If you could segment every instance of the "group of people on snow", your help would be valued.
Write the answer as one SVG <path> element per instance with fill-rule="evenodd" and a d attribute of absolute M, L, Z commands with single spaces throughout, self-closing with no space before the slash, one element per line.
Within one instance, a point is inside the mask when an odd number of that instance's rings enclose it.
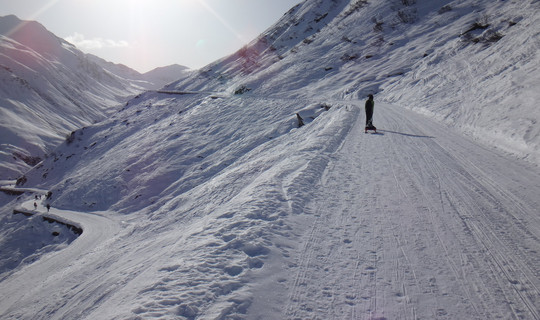
<path fill-rule="evenodd" d="M 34 203 L 34 207 L 36 211 L 38 207 L 37 200 L 40 200 L 41 199 L 41 195 L 35 195 L 35 199 L 36 201 Z M 49 203 L 46 204 L 47 212 L 49 212 L 51 207 Z M 50 198 L 50 194 L 46 194 L 48 200 Z"/>

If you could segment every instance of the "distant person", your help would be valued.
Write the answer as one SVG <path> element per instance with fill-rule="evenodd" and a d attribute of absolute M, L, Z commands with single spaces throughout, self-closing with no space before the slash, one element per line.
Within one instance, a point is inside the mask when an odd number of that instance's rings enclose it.
<path fill-rule="evenodd" d="M 367 133 L 368 130 L 374 130 L 376 133 L 376 127 L 372 124 L 373 119 L 374 105 L 374 98 L 372 94 L 368 95 L 368 100 L 366 100 L 365 107 L 366 117 L 366 121 L 365 132 Z"/>
<path fill-rule="evenodd" d="M 49 212 L 51 207 L 50 204 L 48 204 L 46 205 L 47 211 L 48 212 Z"/>
<path fill-rule="evenodd" d="M 37 209 L 37 204 L 38 203 L 34 202 L 34 207 L 36 211 Z"/>

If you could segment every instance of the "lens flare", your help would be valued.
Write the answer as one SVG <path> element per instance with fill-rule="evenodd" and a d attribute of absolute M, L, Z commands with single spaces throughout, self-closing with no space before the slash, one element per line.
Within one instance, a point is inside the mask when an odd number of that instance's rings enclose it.
<path fill-rule="evenodd" d="M 60 1 L 61 0 L 53 0 L 46 2 L 43 6 L 30 15 L 29 20 L 37 20 L 37 16 L 38 18 L 42 13 L 46 11 Z M 13 29 L 7 32 L 6 36 L 10 37 L 13 34 L 17 32 L 20 28 L 24 26 L 24 24 L 19 24 Z"/>
<path fill-rule="evenodd" d="M 243 43 L 246 43 L 250 41 L 248 41 L 239 33 L 232 27 L 230 23 L 224 19 L 209 5 L 203 0 L 198 0 L 199 3 L 210 13 L 219 21 L 223 24 L 223 26 L 233 34 L 237 39 Z"/>

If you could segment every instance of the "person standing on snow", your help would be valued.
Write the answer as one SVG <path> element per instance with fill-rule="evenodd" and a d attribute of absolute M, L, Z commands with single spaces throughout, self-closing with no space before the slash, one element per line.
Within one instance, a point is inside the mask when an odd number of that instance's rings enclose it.
<path fill-rule="evenodd" d="M 369 131 L 367 130 L 372 130 L 376 131 L 376 127 L 372 125 L 372 120 L 374 109 L 374 98 L 372 94 L 371 93 L 368 97 L 368 101 L 367 99 L 365 105 L 366 119 L 366 123 L 365 132 Z"/>

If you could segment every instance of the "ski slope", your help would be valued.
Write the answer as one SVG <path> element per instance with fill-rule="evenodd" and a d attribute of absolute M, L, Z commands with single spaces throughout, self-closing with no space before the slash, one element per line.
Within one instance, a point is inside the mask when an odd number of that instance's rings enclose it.
<path fill-rule="evenodd" d="M 181 196 L 182 201 L 175 203 L 173 197 L 147 220 L 140 215 L 120 216 L 112 212 L 98 214 L 52 210 L 82 225 L 84 230 L 82 236 L 65 249 L 51 254 L 17 271 L 1 283 L 4 297 L 0 303 L 0 319 L 124 319 L 128 318 L 195 319 L 539 319 L 540 297 L 540 218 L 538 214 L 540 179 L 538 168 L 481 145 L 422 116 L 397 106 L 376 102 L 374 121 L 379 134 L 364 133 L 363 101 L 332 101 L 334 106 L 303 127 L 247 151 L 219 173 Z M 271 105 L 298 104 L 297 100 L 247 96 L 240 98 L 222 98 L 226 104 Z"/>

